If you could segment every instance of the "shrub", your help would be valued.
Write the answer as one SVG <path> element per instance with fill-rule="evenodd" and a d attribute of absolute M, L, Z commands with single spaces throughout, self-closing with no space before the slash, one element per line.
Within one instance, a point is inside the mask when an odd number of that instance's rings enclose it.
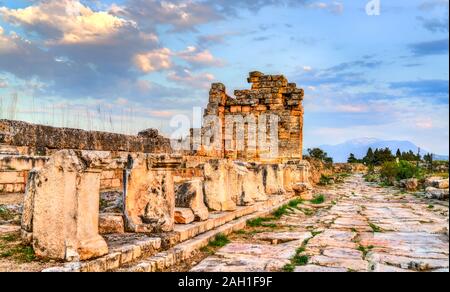
<path fill-rule="evenodd" d="M 399 163 L 395 162 L 387 162 L 383 164 L 380 171 L 380 175 L 382 179 L 385 183 L 393 184 L 396 181 L 413 178 L 421 178 L 423 175 L 422 170 L 412 163 L 407 161 L 400 161 Z"/>

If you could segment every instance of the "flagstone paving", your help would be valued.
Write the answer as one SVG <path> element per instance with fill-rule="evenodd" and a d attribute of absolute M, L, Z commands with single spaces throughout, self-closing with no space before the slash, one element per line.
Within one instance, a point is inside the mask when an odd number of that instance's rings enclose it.
<path fill-rule="evenodd" d="M 299 204 L 297 208 L 292 208 L 278 220 L 274 219 L 263 228 L 250 228 L 232 236 L 230 243 L 192 268 L 192 272 L 245 272 L 278 271 L 286 270 L 300 272 L 400 272 L 423 271 L 449 272 L 448 202 L 434 201 L 425 198 L 419 193 L 406 193 L 394 188 L 384 188 L 364 181 L 362 175 L 352 175 L 344 183 L 328 187 L 318 188 L 315 193 L 325 195 L 326 199 L 325 203 L 318 205 L 307 203 Z"/>

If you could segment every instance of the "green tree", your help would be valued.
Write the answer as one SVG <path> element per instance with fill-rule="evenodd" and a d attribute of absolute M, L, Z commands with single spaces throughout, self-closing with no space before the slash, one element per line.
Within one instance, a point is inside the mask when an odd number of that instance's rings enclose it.
<path fill-rule="evenodd" d="M 372 148 L 370 147 L 367 152 L 366 156 L 363 158 L 363 162 L 367 165 L 374 165 L 374 153 Z"/>
<path fill-rule="evenodd" d="M 359 161 L 355 156 L 353 153 L 351 153 L 347 161 L 349 163 L 358 163 Z"/>
<path fill-rule="evenodd" d="M 319 148 L 311 148 L 307 150 L 309 154 L 310 157 L 320 160 L 326 163 L 333 163 L 333 159 L 330 157 L 328 157 L 328 155 L 326 152 Z"/>
<path fill-rule="evenodd" d="M 401 158 L 402 154 L 401 150 L 399 148 L 396 153 L 396 158 Z"/>

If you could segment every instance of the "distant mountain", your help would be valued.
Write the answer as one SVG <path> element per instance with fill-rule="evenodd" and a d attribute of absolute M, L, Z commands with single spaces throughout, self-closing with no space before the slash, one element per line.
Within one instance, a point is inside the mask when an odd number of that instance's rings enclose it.
<path fill-rule="evenodd" d="M 322 145 L 318 147 L 328 153 L 328 156 L 332 157 L 335 162 L 346 162 L 350 154 L 351 153 L 355 154 L 356 158 L 362 159 L 366 155 L 367 151 L 370 147 L 375 150 L 377 148 L 384 148 L 388 147 L 392 150 L 394 154 L 399 148 L 402 152 L 406 152 L 411 150 L 415 153 L 417 153 L 419 147 L 410 141 L 382 140 L 374 138 L 358 138 L 336 145 Z M 448 160 L 450 156 L 446 155 L 435 155 L 435 160 Z M 421 154 L 423 155 L 430 152 L 422 148 L 421 149 Z"/>

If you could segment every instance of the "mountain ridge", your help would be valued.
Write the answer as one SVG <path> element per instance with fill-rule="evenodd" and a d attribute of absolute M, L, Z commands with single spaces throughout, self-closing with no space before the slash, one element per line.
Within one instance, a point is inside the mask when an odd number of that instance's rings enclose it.
<path fill-rule="evenodd" d="M 413 151 L 414 153 L 418 153 L 419 146 L 410 141 L 404 140 L 385 140 L 369 137 L 362 137 L 360 138 L 352 139 L 342 143 L 334 145 L 321 145 L 317 147 L 328 153 L 328 156 L 333 158 L 335 162 L 346 162 L 351 152 L 354 154 L 356 158 L 361 159 L 365 156 L 369 148 L 375 149 L 390 148 L 394 154 L 399 149 L 403 152 Z M 444 155 L 435 154 L 435 160 L 448 160 L 450 156 Z M 422 156 L 431 152 L 421 147 L 420 146 Z"/>

